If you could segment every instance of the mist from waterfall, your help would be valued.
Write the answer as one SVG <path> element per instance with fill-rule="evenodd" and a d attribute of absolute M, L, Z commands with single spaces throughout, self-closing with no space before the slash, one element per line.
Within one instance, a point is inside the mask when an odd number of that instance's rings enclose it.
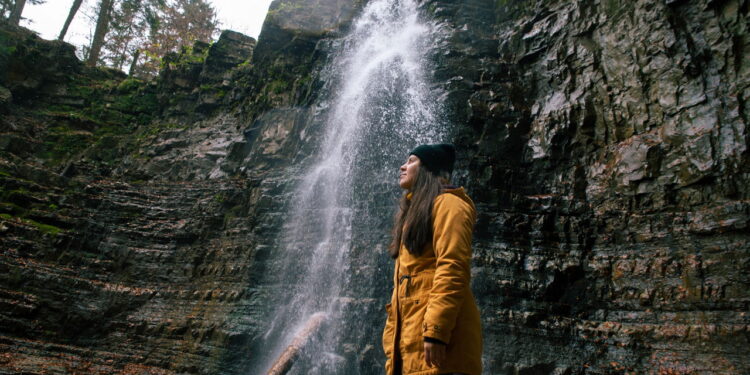
<path fill-rule="evenodd" d="M 263 339 L 264 356 L 253 373 L 265 373 L 314 314 L 326 314 L 326 323 L 304 349 L 289 374 L 347 374 L 368 373 L 357 365 L 364 349 L 373 358 L 383 357 L 379 345 L 382 320 L 360 321 L 365 317 L 381 317 L 382 301 L 389 296 L 391 273 L 383 271 L 390 260 L 385 251 L 389 238 L 389 229 L 397 195 L 398 166 L 407 158 L 408 150 L 421 143 L 444 141 L 446 131 L 439 101 L 440 93 L 429 86 L 430 56 L 438 42 L 439 28 L 422 18 L 415 0 L 371 0 L 354 22 L 348 35 L 337 42 L 330 64 L 321 76 L 326 85 L 317 105 L 324 135 L 316 149 L 315 160 L 296 189 L 277 249 L 272 253 L 282 261 L 281 271 L 275 280 L 283 294 L 276 297 L 270 325 Z"/>

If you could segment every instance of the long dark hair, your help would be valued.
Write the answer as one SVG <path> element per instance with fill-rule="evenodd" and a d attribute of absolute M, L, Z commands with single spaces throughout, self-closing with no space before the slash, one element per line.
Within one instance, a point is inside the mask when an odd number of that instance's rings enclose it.
<path fill-rule="evenodd" d="M 433 234 L 432 219 L 432 208 L 434 200 L 442 191 L 442 185 L 441 176 L 436 175 L 419 165 L 411 191 L 411 198 L 407 197 L 408 193 L 404 194 L 400 201 L 392 232 L 392 241 L 389 248 L 389 254 L 394 259 L 398 257 L 400 246 L 402 242 L 408 251 L 415 256 L 420 255 L 426 244 L 432 241 Z"/>

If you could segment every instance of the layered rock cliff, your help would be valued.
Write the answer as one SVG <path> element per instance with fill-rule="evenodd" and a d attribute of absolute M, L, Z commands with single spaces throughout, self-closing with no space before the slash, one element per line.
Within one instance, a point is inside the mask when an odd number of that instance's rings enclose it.
<path fill-rule="evenodd" d="M 497 43 L 497 57 L 472 58 L 472 44 L 459 50 L 479 66 L 462 77 L 471 84 L 457 106 L 464 102 L 463 124 L 456 136 L 475 151 L 466 162 L 466 182 L 483 209 L 477 232 L 476 288 L 482 302 L 490 353 L 486 365 L 491 373 L 519 371 L 529 373 L 747 373 L 748 297 L 748 141 L 746 101 L 748 96 L 747 1 L 702 2 L 668 1 L 607 2 L 581 1 L 528 3 L 505 7 L 495 21 L 495 32 L 487 36 L 467 22 L 466 39 Z"/>
<path fill-rule="evenodd" d="M 750 265 L 748 179 L 748 1 L 461 1 L 422 1 L 424 14 L 440 23 L 448 33 L 435 58 L 434 85 L 444 90 L 452 137 L 461 151 L 455 180 L 466 187 L 480 210 L 474 241 L 473 286 L 484 319 L 485 373 L 554 374 L 696 373 L 737 374 L 749 373 Z M 189 373 L 202 374 L 247 373 L 259 352 L 276 286 L 266 281 L 275 268 L 273 255 L 291 193 L 322 131 L 313 119 L 323 83 L 320 74 L 362 3 L 342 0 L 286 0 L 274 2 L 258 41 L 229 31 L 212 45 L 197 45 L 167 59 L 160 77 L 149 83 L 128 79 L 118 72 L 83 67 L 68 44 L 41 40 L 23 29 L 0 27 L 0 182 L 0 373 Z M 386 254 L 381 254 L 379 273 L 362 277 L 360 331 L 345 348 L 345 373 L 381 373 L 383 360 L 378 338 L 391 274 Z M 388 218 L 371 228 L 361 228 L 361 238 L 375 241 L 387 233 Z"/>

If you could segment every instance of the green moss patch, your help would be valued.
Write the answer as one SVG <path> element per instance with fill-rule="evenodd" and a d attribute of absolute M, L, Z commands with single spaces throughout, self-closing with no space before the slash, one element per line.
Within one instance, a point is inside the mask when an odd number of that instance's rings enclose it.
<path fill-rule="evenodd" d="M 22 219 L 22 221 L 37 228 L 41 232 L 53 235 L 57 235 L 59 233 L 65 231 L 58 227 L 51 225 L 40 223 L 36 221 L 29 219 Z"/>
<path fill-rule="evenodd" d="M 0 213 L 0 219 L 11 221 L 19 221 L 24 224 L 30 226 L 35 227 L 39 231 L 46 234 L 55 235 L 66 231 L 63 229 L 52 225 L 40 223 L 34 220 L 24 218 L 4 213 Z"/>

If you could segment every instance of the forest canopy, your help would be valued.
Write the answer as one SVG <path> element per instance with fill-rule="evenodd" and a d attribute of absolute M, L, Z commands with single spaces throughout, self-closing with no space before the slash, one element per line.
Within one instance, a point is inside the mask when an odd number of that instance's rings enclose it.
<path fill-rule="evenodd" d="M 211 42 L 219 31 L 216 11 L 207 0 L 97 0 L 92 21 L 94 27 L 81 51 L 81 55 L 89 66 L 106 66 L 122 70 L 135 77 L 148 78 L 155 76 L 160 69 L 163 57 L 168 53 L 178 51 L 183 47 L 191 47 L 196 41 Z M 0 16 L 12 24 L 19 25 L 25 4 L 42 4 L 47 0 L 0 0 Z M 58 36 L 58 40 L 64 40 L 71 23 L 76 21 L 76 15 L 80 10 L 83 0 L 72 0 L 66 20 Z"/>

